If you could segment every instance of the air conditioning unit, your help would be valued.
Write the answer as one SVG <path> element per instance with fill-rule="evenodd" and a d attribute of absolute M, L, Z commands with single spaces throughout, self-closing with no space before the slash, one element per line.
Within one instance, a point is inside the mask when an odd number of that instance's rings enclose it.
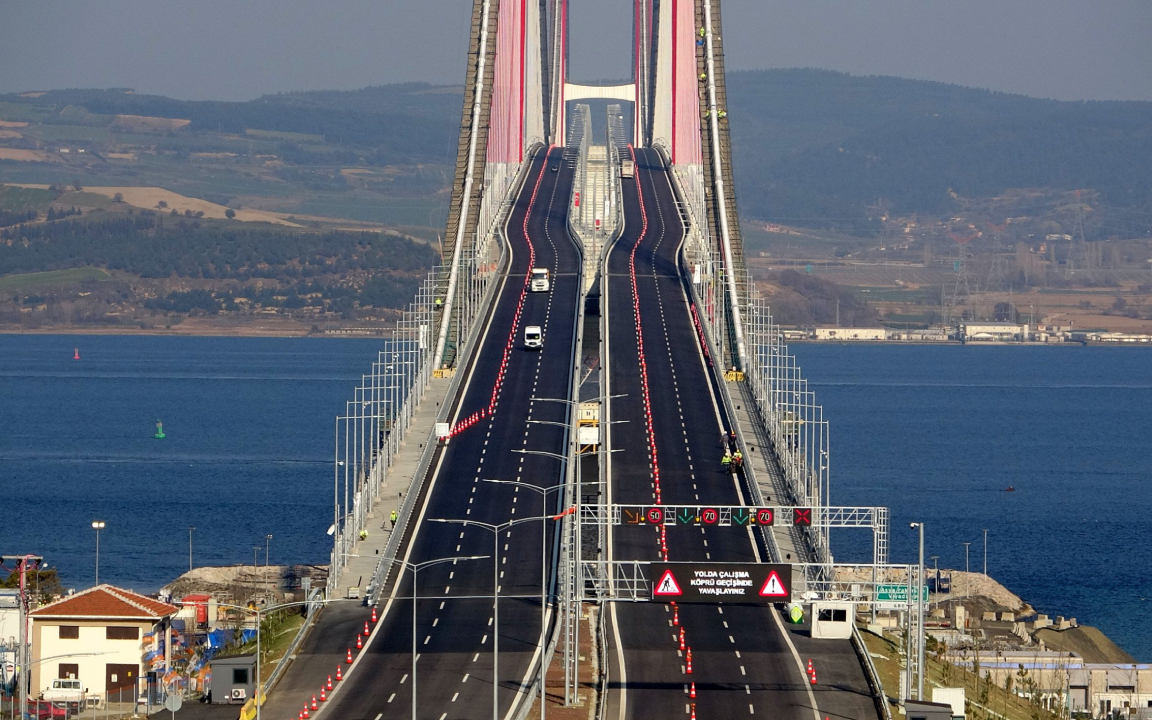
<path fill-rule="evenodd" d="M 246 688 L 233 688 L 231 691 L 231 701 L 236 702 L 244 702 L 246 698 Z"/>

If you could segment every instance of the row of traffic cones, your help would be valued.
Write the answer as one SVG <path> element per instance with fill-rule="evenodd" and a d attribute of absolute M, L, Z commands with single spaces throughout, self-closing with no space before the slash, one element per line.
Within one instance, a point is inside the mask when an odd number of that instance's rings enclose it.
<path fill-rule="evenodd" d="M 817 685 L 817 678 L 816 671 L 814 667 L 813 662 L 811 658 L 809 658 L 807 668 L 807 672 L 811 685 Z"/>
<path fill-rule="evenodd" d="M 328 675 L 326 682 L 322 684 L 318 698 L 314 694 L 310 705 L 306 703 L 304 708 L 299 716 L 300 720 L 309 717 L 309 711 L 318 709 L 318 704 L 326 701 L 328 692 L 333 690 L 334 680 L 339 683 L 343 678 L 342 666 L 338 665 L 334 675 Z M 365 638 L 371 634 L 370 622 L 366 620 L 362 631 L 358 632 L 356 638 L 356 646 L 358 650 L 363 648 Z M 350 665 L 354 662 L 351 646 L 346 650 L 345 664 Z M 374 604 L 371 613 L 371 623 L 377 623 L 379 618 L 377 608 Z"/>

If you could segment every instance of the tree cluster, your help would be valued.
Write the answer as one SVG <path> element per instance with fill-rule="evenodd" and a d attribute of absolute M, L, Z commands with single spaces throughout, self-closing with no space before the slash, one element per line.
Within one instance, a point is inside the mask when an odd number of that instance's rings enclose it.
<path fill-rule="evenodd" d="M 434 262 L 435 252 L 429 247 L 398 236 L 371 232 L 336 232 L 317 233 L 269 229 L 249 229 L 154 216 L 137 215 L 106 219 L 17 226 L 0 230 L 0 275 L 93 266 L 122 271 L 147 278 L 235 279 L 245 281 L 257 278 L 292 280 L 385 269 L 397 272 L 423 274 Z"/>

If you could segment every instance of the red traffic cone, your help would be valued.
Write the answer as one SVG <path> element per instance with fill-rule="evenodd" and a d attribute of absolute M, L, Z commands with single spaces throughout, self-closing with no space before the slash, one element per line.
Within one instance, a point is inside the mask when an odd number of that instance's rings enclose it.
<path fill-rule="evenodd" d="M 303 718 L 310 718 L 310 716 L 309 709 L 307 704 L 305 704 L 302 713 Z"/>
<path fill-rule="evenodd" d="M 810 676 L 810 681 L 811 685 L 816 685 L 817 683 L 817 676 L 815 671 L 814 669 Z"/>
<path fill-rule="evenodd" d="M 685 634 L 683 626 L 680 626 L 679 635 L 679 649 L 684 651 L 685 647 Z"/>
<path fill-rule="evenodd" d="M 696 698 L 696 689 L 694 681 L 690 684 L 689 696 L 692 700 Z"/>
<path fill-rule="evenodd" d="M 346 658 L 346 664 L 351 664 L 353 661 L 351 650 L 350 647 L 347 651 Z M 339 675 L 339 670 L 338 673 Z"/>
<path fill-rule="evenodd" d="M 678 614 L 678 607 L 674 607 L 674 611 L 673 624 L 675 626 L 679 625 Z"/>
<path fill-rule="evenodd" d="M 326 694 L 326 690 L 324 686 L 322 686 L 319 698 L 320 702 L 326 702 L 327 698 Z"/>
<path fill-rule="evenodd" d="M 328 674 L 327 678 L 326 689 L 328 690 L 332 690 L 333 686 L 332 676 Z M 339 667 L 338 670 L 339 672 Z"/>
<path fill-rule="evenodd" d="M 339 682 L 343 679 L 341 666 L 337 665 L 335 680 Z M 349 659 L 351 656 L 349 652 Z"/>
<path fill-rule="evenodd" d="M 686 674 L 693 675 L 693 669 L 691 655 L 689 654 L 686 660 Z"/>
<path fill-rule="evenodd" d="M 807 666 L 807 674 L 811 675 L 813 672 L 813 662 L 811 658 L 809 658 Z"/>
<path fill-rule="evenodd" d="M 364 626 L 363 635 L 366 636 L 370 635 L 370 632 L 369 625 L 368 621 L 365 621 Z"/>
<path fill-rule="evenodd" d="M 696 720 L 696 707 L 695 703 L 691 703 L 691 711 L 690 720 Z"/>
<path fill-rule="evenodd" d="M 318 709 L 318 705 L 316 695 L 314 694 L 312 695 L 311 704 L 310 708 L 314 710 Z"/>
<path fill-rule="evenodd" d="M 358 649 L 362 649 L 363 645 L 362 636 L 358 633 L 356 640 L 356 648 Z"/>
<path fill-rule="evenodd" d="M 378 621 L 377 608 L 375 605 L 372 607 L 371 620 L 374 624 Z"/>
<path fill-rule="evenodd" d="M 298 713 L 298 720 L 303 720 L 303 713 L 302 711 Z"/>

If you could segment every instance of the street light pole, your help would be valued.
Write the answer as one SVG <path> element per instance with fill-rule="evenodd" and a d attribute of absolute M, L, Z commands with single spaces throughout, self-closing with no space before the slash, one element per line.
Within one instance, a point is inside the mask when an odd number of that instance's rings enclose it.
<path fill-rule="evenodd" d="M 273 537 L 273 534 L 266 534 L 265 538 L 266 542 L 266 548 L 265 567 L 269 567 L 270 547 L 270 542 Z"/>
<path fill-rule="evenodd" d="M 188 550 L 189 572 L 193 571 L 193 532 L 197 529 L 193 526 L 189 526 L 188 531 L 189 534 L 188 539 Z"/>
<path fill-rule="evenodd" d="M 516 525 L 531 521 L 558 520 L 568 512 L 557 516 L 544 516 L 521 518 L 498 524 L 492 524 L 476 521 L 460 519 L 429 518 L 429 522 L 449 523 L 460 524 L 465 526 L 474 525 L 489 531 L 493 534 L 493 578 L 494 582 L 493 595 L 494 614 L 493 619 L 493 675 L 492 716 L 493 720 L 499 720 L 498 692 L 499 688 L 499 673 L 498 669 L 499 655 L 498 643 L 499 635 L 499 611 L 498 607 L 499 589 L 499 541 L 500 533 Z"/>
<path fill-rule="evenodd" d="M 546 669 L 545 656 L 546 634 L 546 590 L 547 572 L 546 568 L 547 548 L 547 527 L 546 523 L 541 523 L 541 585 L 540 650 L 539 678 L 540 692 L 540 720 L 545 720 L 546 714 L 546 694 L 545 689 Z M 562 484 L 551 487 L 543 487 L 519 481 L 483 478 L 484 482 L 513 485 L 531 490 L 540 494 L 546 507 L 548 493 L 557 490 L 562 490 L 566 487 Z"/>
<path fill-rule="evenodd" d="M 969 550 L 970 542 L 963 542 L 965 550 L 965 596 L 966 598 L 970 596 L 969 559 Z"/>
<path fill-rule="evenodd" d="M 987 560 L 988 556 L 988 534 L 989 530 L 987 528 L 983 529 L 984 537 L 984 574 L 986 578 L 988 574 Z"/>
<path fill-rule="evenodd" d="M 106 523 L 101 520 L 95 520 L 91 523 L 91 527 L 96 530 L 95 561 L 95 585 L 99 585 L 99 550 L 100 530 L 105 528 Z"/>
<path fill-rule="evenodd" d="M 911 527 L 919 530 L 918 579 L 915 589 L 917 600 L 917 635 L 916 639 L 917 645 L 917 699 L 923 701 L 924 697 L 925 641 L 924 634 L 925 630 L 924 626 L 925 596 L 923 581 L 924 577 L 924 522 L 912 522 Z"/>

